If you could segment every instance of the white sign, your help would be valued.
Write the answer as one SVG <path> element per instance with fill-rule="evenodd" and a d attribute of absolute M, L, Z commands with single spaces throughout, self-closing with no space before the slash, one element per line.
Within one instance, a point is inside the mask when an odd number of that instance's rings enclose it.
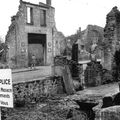
<path fill-rule="evenodd" d="M 0 69 L 0 106 L 3 107 L 13 107 L 13 96 L 12 81 L 12 74 L 11 69 Z"/>

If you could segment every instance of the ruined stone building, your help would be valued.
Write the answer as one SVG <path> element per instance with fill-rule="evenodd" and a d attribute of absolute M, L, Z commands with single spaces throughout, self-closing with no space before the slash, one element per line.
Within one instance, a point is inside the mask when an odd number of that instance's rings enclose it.
<path fill-rule="evenodd" d="M 95 56 L 96 54 L 96 58 L 100 59 L 101 57 L 101 44 L 103 40 L 103 28 L 99 26 L 95 25 L 88 25 L 86 29 L 82 31 L 77 33 L 78 38 L 77 41 L 77 42 L 79 46 L 79 60 L 87 60 L 91 58 L 89 56 L 93 47 L 97 47 L 96 48 L 94 52 Z"/>
<path fill-rule="evenodd" d="M 106 69 L 111 70 L 114 63 L 114 55 L 117 49 L 120 45 L 120 11 L 116 8 L 118 7 L 113 7 L 111 11 L 107 14 L 106 21 L 106 25 L 104 29 L 104 35 L 103 48 L 103 52 L 104 50 L 102 59 L 103 63 L 103 67 Z"/>
<path fill-rule="evenodd" d="M 99 26 L 95 25 L 88 25 L 86 29 L 84 31 L 81 38 L 82 40 L 83 41 L 84 41 L 85 46 L 86 50 L 90 53 L 92 49 L 92 48 L 95 44 L 97 47 L 96 51 L 95 52 L 97 58 L 101 58 L 101 53 L 100 46 L 103 39 L 103 28 Z"/>
<path fill-rule="evenodd" d="M 55 13 L 55 9 L 51 6 L 51 0 L 46 0 L 46 4 L 40 2 L 39 4 L 32 4 L 34 3 L 27 2 L 20 0 L 20 2 L 19 9 L 16 15 L 11 18 L 11 24 L 9 27 L 8 34 L 7 32 L 6 38 L 6 42 L 9 47 L 8 58 L 8 59 L 10 66 L 24 67 L 28 67 L 30 63 L 31 59 L 31 57 L 33 54 L 37 57 L 36 58 L 37 65 L 51 65 L 53 61 L 53 56 L 54 52 L 53 52 L 55 44 L 55 40 L 54 42 L 55 37 L 54 37 L 56 32 L 57 35 L 57 31 L 55 25 L 55 21 L 54 17 Z"/>

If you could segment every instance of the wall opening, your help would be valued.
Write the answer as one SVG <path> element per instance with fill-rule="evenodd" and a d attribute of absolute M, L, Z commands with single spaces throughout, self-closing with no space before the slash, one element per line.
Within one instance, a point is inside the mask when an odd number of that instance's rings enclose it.
<path fill-rule="evenodd" d="M 98 105 L 98 103 L 90 102 L 90 103 L 86 101 L 82 101 L 76 100 L 75 101 L 80 107 L 80 109 L 79 110 L 84 112 L 84 116 L 87 116 L 85 118 L 85 120 L 95 120 L 95 114 L 92 108 Z M 85 115 L 85 114 L 86 114 L 87 115 Z"/>
<path fill-rule="evenodd" d="M 46 63 L 46 34 L 42 34 L 28 33 L 28 66 L 30 66 L 31 65 L 32 55 L 35 55 L 36 59 L 36 66 L 39 66 L 47 64 Z"/>
<path fill-rule="evenodd" d="M 29 7 L 27 7 L 27 23 L 29 24 L 33 24 L 33 8 Z"/>
<path fill-rule="evenodd" d="M 113 71 L 113 77 L 114 81 L 118 82 L 119 80 L 120 82 L 120 51 L 118 47 L 114 55 L 114 60 L 112 61 L 116 63 L 112 64 L 114 65 L 112 69 Z"/>

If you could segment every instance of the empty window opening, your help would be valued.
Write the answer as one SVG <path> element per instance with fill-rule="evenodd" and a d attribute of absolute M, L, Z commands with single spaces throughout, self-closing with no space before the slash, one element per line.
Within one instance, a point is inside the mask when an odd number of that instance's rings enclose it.
<path fill-rule="evenodd" d="M 27 7 L 27 23 L 29 24 L 33 24 L 33 8 L 29 7 Z"/>

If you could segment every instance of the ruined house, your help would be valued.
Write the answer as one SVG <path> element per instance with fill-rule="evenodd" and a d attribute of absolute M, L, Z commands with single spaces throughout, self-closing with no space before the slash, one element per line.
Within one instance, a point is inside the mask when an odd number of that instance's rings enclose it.
<path fill-rule="evenodd" d="M 103 28 L 99 26 L 95 25 L 88 25 L 86 29 L 82 32 L 81 39 L 83 42 L 84 40 L 84 46 L 87 52 L 91 53 L 92 49 L 92 48 L 95 44 L 96 48 L 96 51 L 95 49 L 94 54 L 96 54 L 96 58 L 100 59 L 101 57 L 101 48 L 100 50 L 101 43 L 103 39 Z"/>
<path fill-rule="evenodd" d="M 117 49 L 118 46 L 119 48 L 120 44 L 120 11 L 116 8 L 118 7 L 113 7 L 111 11 L 107 14 L 106 21 L 106 25 L 104 29 L 104 35 L 103 48 L 103 52 L 104 50 L 102 59 L 103 63 L 103 67 L 106 69 L 111 70 L 114 63 L 114 55 Z"/>
<path fill-rule="evenodd" d="M 90 59 L 90 54 L 92 46 L 96 45 L 97 46 L 95 51 L 93 52 L 95 53 L 97 58 L 100 59 L 101 57 L 101 44 L 103 40 L 103 28 L 99 26 L 95 25 L 88 25 L 86 29 L 82 31 L 81 31 L 80 27 L 76 34 L 70 36 L 66 39 L 70 39 L 71 45 L 73 45 L 73 43 L 77 43 L 79 47 L 79 60 L 86 60 Z"/>
<path fill-rule="evenodd" d="M 21 67 L 27 67 L 30 65 L 31 57 L 34 54 L 36 57 L 36 64 L 39 65 L 51 65 L 53 61 L 53 52 L 55 44 L 54 39 L 53 39 L 57 30 L 56 29 L 55 25 L 55 21 L 54 17 L 55 11 L 54 7 L 51 6 L 51 0 L 46 0 L 46 4 L 39 2 L 39 4 L 35 4 L 28 2 L 27 2 L 20 0 L 19 10 L 15 16 L 11 17 L 11 24 L 9 27 L 9 29 L 6 36 L 6 43 L 9 47 L 8 56 L 9 65 L 12 67 L 14 66 Z"/>

